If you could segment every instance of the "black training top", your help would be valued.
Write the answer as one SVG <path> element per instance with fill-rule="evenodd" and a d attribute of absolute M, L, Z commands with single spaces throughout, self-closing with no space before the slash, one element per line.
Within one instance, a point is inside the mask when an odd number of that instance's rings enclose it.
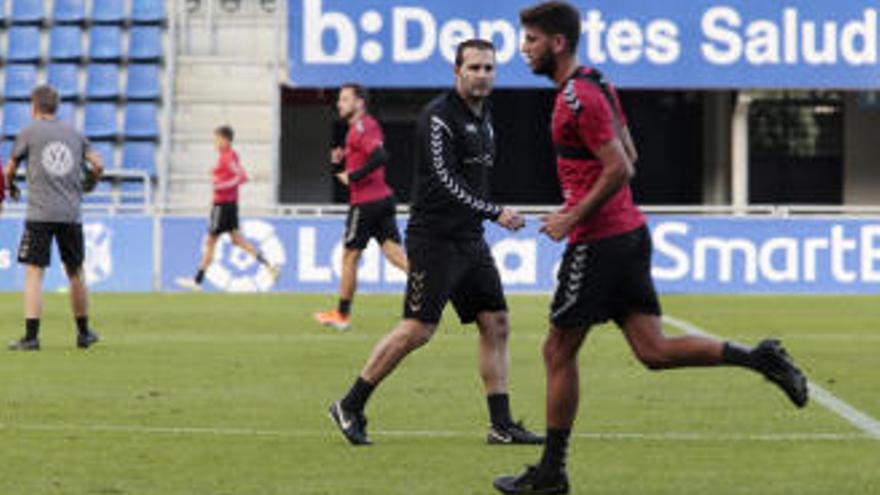
<path fill-rule="evenodd" d="M 467 240 L 481 238 L 483 234 L 483 219 L 498 219 L 502 208 L 488 200 L 488 169 L 494 165 L 495 143 L 488 102 L 484 102 L 483 115 L 478 117 L 454 90 L 438 96 L 424 108 L 418 120 L 417 133 L 417 156 L 414 176 L 410 218 L 407 229 L 407 235 L 454 240 Z"/>

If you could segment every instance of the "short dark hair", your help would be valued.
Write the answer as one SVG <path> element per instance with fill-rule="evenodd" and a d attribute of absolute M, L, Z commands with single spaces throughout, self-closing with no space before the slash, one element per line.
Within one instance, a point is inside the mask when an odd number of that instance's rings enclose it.
<path fill-rule="evenodd" d="M 367 89 L 362 85 L 358 83 L 352 82 L 346 82 L 340 86 L 340 92 L 345 89 L 350 89 L 356 97 L 364 101 L 364 102 L 368 102 L 369 98 L 369 93 Z"/>
<path fill-rule="evenodd" d="M 469 48 L 472 48 L 480 50 L 485 50 L 495 52 L 495 46 L 491 41 L 475 38 L 461 42 L 457 47 L 455 59 L 455 63 L 456 67 L 460 67 L 464 61 L 464 51 Z"/>
<path fill-rule="evenodd" d="M 47 84 L 43 84 L 35 88 L 31 94 L 31 101 L 33 106 L 41 113 L 48 115 L 55 115 L 59 105 L 59 94 L 53 87 Z"/>
<path fill-rule="evenodd" d="M 234 139 L 234 131 L 231 126 L 227 125 L 223 125 L 215 129 L 215 134 L 225 139 L 231 143 Z"/>
<path fill-rule="evenodd" d="M 566 40 L 569 53 L 575 52 L 581 36 L 581 15 L 571 4 L 560 1 L 548 1 L 520 11 L 520 22 L 525 26 L 534 27 L 546 34 L 551 35 L 562 34 Z"/>

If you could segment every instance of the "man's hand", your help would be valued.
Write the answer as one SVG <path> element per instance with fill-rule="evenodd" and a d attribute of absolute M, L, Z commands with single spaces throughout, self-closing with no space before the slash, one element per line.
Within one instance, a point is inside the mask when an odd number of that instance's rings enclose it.
<path fill-rule="evenodd" d="M 341 163 L 345 160 L 345 152 L 343 147 L 336 147 L 331 149 L 330 158 L 330 162 L 334 164 Z"/>
<path fill-rule="evenodd" d="M 540 231 L 555 241 L 559 241 L 565 238 L 574 227 L 576 220 L 571 214 L 563 211 L 559 211 L 544 216 L 541 220 L 542 224 Z"/>
<path fill-rule="evenodd" d="M 349 182 L 349 177 L 347 172 L 342 172 L 335 175 L 335 176 L 343 185 L 348 186 L 350 181 Z"/>
<path fill-rule="evenodd" d="M 19 201 L 21 194 L 20 190 L 16 184 L 12 181 L 9 181 L 8 187 L 9 197 L 15 201 Z"/>
<path fill-rule="evenodd" d="M 514 232 L 519 230 L 525 226 L 525 220 L 523 216 L 510 208 L 504 208 L 496 221 L 497 224 L 506 229 Z"/>

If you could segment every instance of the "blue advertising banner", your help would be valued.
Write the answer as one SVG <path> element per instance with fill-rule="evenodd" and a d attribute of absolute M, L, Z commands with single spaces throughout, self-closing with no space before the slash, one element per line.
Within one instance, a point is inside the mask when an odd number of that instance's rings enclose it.
<path fill-rule="evenodd" d="M 868 89 L 880 87 L 880 69 L 878 65 L 878 3 L 867 0 L 760 2 L 752 0 L 673 0 L 649 2 L 642 0 L 571 0 L 582 14 L 582 36 L 578 51 L 581 62 L 601 68 L 620 87 L 653 88 L 833 88 Z M 289 34 L 290 80 L 296 86 L 335 87 L 349 80 L 376 87 L 444 87 L 451 84 L 455 46 L 464 39 L 479 37 L 492 40 L 497 46 L 498 84 L 503 87 L 549 87 L 549 82 L 532 75 L 518 50 L 522 32 L 518 19 L 520 9 L 535 4 L 535 0 L 490 0 L 477 2 L 464 0 L 289 0 Z"/>
<path fill-rule="evenodd" d="M 152 290 L 154 269 L 153 258 L 153 219 L 149 217 L 87 217 L 83 221 L 86 256 L 84 271 L 89 288 L 94 291 L 120 291 L 139 292 Z M 19 218 L 0 218 L 0 291 L 22 290 L 24 283 L 24 268 L 16 262 L 16 258 L 24 222 Z M 53 246 L 51 257 L 51 266 L 47 269 L 44 286 L 47 291 L 67 289 L 67 282 L 57 248 Z"/>
<path fill-rule="evenodd" d="M 857 293 L 880 294 L 880 220 L 836 220 L 679 217 L 661 216 L 650 220 L 654 245 L 653 275 L 659 291 L 666 293 L 734 294 L 739 293 Z M 206 290 L 248 292 L 270 291 L 335 292 L 339 284 L 344 223 L 342 218 L 322 219 L 244 219 L 241 232 L 273 263 L 282 267 L 281 277 L 276 283 L 269 273 L 248 255 L 222 238 L 206 277 Z M 526 229 L 511 235 L 493 224 L 487 224 L 487 240 L 496 259 L 506 290 L 513 292 L 550 292 L 555 286 L 555 274 L 564 245 L 552 242 L 538 232 L 537 222 L 533 219 Z M 199 259 L 206 229 L 206 219 L 166 218 L 163 222 L 162 273 L 161 290 L 180 290 L 177 279 L 192 277 Z M 398 292 L 403 290 L 406 277 L 385 260 L 374 242 L 364 253 L 359 272 L 358 289 L 365 292 Z"/>

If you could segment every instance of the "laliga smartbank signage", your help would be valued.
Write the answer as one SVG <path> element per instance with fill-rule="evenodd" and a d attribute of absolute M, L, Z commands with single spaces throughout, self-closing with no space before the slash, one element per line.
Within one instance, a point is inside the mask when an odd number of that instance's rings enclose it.
<path fill-rule="evenodd" d="M 880 2 L 865 0 L 712 1 L 702 0 L 572 0 L 582 16 L 582 36 L 579 52 L 582 62 L 602 68 L 619 86 L 649 88 L 880 88 L 880 36 Z M 348 79 L 379 87 L 438 87 L 450 84 L 450 68 L 458 42 L 475 36 L 492 40 L 498 48 L 499 85 L 509 87 L 543 86 L 548 84 L 531 74 L 518 51 L 522 32 L 517 20 L 520 9 L 537 2 L 512 0 L 289 0 L 290 80 L 297 86 L 337 86 Z"/>
<path fill-rule="evenodd" d="M 659 290 L 665 293 L 807 293 L 820 294 L 853 293 L 880 294 L 880 220 L 712 218 L 685 216 L 652 216 L 650 222 L 654 246 L 652 274 Z M 255 292 L 260 291 L 330 292 L 337 291 L 341 273 L 342 236 L 345 226 L 343 217 L 318 219 L 245 219 L 243 234 L 282 270 L 278 281 L 267 280 L 251 257 L 231 246 L 219 249 L 208 272 L 206 290 Z M 486 237 L 506 289 L 512 292 L 549 292 L 554 289 L 557 271 L 564 244 L 552 242 L 538 232 L 539 224 L 537 218 L 529 218 L 526 228 L 516 233 L 509 233 L 487 221 Z M 199 258 L 205 230 L 205 218 L 167 217 L 162 221 L 162 290 L 179 290 L 174 281 L 179 277 L 190 277 Z M 376 244 L 372 241 L 360 260 L 358 288 L 367 292 L 402 293 L 406 277 L 385 260 Z M 2 284 L 2 259 L 0 255 L 0 288 Z M 399 219 L 401 229 L 405 228 L 405 219 Z"/>

